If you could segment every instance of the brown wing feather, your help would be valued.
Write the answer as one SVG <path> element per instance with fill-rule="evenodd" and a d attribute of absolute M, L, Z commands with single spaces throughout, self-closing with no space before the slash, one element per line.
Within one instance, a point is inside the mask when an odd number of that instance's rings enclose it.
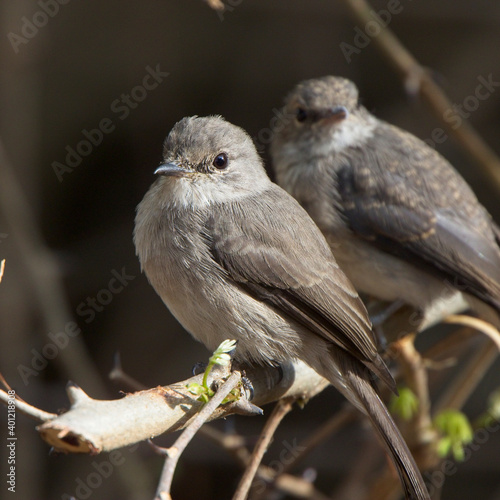
<path fill-rule="evenodd" d="M 254 200 L 246 198 L 244 206 L 234 202 L 229 205 L 222 205 L 214 212 L 208 233 L 212 235 L 212 249 L 215 260 L 224 267 L 232 278 L 256 297 L 271 304 L 278 310 L 327 340 L 346 350 L 369 367 L 394 390 L 394 381 L 377 352 L 375 341 L 366 310 L 349 280 L 339 268 L 323 236 L 307 214 L 292 198 L 277 186 L 273 187 Z M 275 214 L 271 222 L 268 216 L 270 209 Z M 269 232 L 269 225 L 272 221 L 273 230 Z"/>
<path fill-rule="evenodd" d="M 500 250 L 498 246 L 498 232 L 490 217 L 465 182 L 447 161 L 416 138 L 388 125 L 382 125 L 373 140 L 383 143 L 389 142 L 395 147 L 379 148 L 375 145 L 353 153 L 345 162 L 337 178 L 344 214 L 351 228 L 356 234 L 389 253 L 399 256 L 435 274 L 439 275 L 500 310 Z"/>

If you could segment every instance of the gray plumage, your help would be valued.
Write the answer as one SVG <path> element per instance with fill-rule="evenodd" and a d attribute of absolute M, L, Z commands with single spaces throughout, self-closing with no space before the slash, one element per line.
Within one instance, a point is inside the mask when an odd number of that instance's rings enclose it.
<path fill-rule="evenodd" d="M 428 499 L 422 478 L 398 430 L 377 393 L 373 381 L 373 372 L 394 390 L 394 381 L 377 350 L 367 313 L 353 286 L 339 268 L 321 232 L 297 202 L 268 178 L 251 139 L 243 130 L 217 117 L 190 117 L 177 122 L 165 141 L 164 164 L 156 171 L 160 175 L 138 207 L 134 239 L 141 265 L 154 288 L 177 319 L 196 338 L 213 351 L 224 339 L 237 339 L 236 358 L 242 361 L 257 363 L 271 363 L 300 358 L 326 378 L 371 419 L 377 432 L 385 443 L 401 477 L 407 499 Z"/>
<path fill-rule="evenodd" d="M 322 230 L 334 250 L 338 262 L 358 290 L 388 301 L 401 299 L 424 312 L 457 292 L 463 292 L 467 301 L 487 319 L 497 324 L 500 307 L 500 257 L 498 229 L 464 180 L 441 155 L 413 135 L 376 118 L 359 104 L 357 87 L 349 80 L 330 76 L 300 83 L 286 98 L 285 115 L 291 117 L 274 135 L 271 151 L 278 182 L 302 204 Z"/>

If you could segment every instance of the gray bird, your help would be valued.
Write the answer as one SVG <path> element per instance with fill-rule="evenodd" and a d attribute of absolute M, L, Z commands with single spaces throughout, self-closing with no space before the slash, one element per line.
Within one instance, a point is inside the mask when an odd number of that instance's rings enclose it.
<path fill-rule="evenodd" d="M 433 317 L 434 312 L 449 308 L 445 304 L 462 298 L 485 319 L 499 326 L 500 296 L 500 231 L 467 184 L 450 163 L 426 144 L 411 134 L 376 118 L 360 105 L 356 86 L 347 79 L 329 76 L 302 82 L 286 98 L 283 116 L 287 117 L 276 129 L 271 147 L 272 160 L 278 183 L 300 202 L 323 232 L 335 253 L 337 260 L 358 291 L 386 301 L 402 300 L 420 311 L 424 317 Z"/>
<path fill-rule="evenodd" d="M 429 499 L 428 494 L 419 471 L 398 429 L 376 391 L 373 381 L 374 373 L 395 391 L 394 379 L 378 353 L 366 310 L 352 285 L 338 266 L 324 237 L 308 215 L 295 200 L 268 178 L 252 141 L 245 131 L 218 117 L 189 117 L 182 120 L 173 127 L 164 144 L 164 162 L 155 172 L 159 177 L 139 204 L 135 224 L 134 241 L 141 265 L 153 287 L 179 322 L 197 339 L 213 350 L 225 339 L 237 339 L 236 357 L 237 361 L 261 364 L 278 363 L 293 359 L 301 359 L 327 379 L 369 417 L 388 450 L 401 478 L 406 499 Z"/>

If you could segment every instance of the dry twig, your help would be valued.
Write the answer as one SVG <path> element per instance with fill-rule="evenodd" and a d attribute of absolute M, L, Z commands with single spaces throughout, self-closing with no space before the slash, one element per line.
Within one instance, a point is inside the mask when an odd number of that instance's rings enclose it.
<path fill-rule="evenodd" d="M 463 118 L 459 127 L 452 126 L 449 121 L 444 119 L 452 108 L 453 104 L 442 90 L 434 81 L 429 74 L 403 45 L 391 30 L 387 28 L 379 17 L 365 0 L 342 0 L 362 29 L 369 22 L 377 21 L 380 28 L 379 33 L 372 37 L 375 45 L 399 74 L 407 87 L 411 86 L 419 91 L 420 96 L 429 104 L 433 112 L 450 135 L 454 137 L 466 152 L 500 192 L 500 160 L 494 151 L 490 148 L 467 120 Z"/>
<path fill-rule="evenodd" d="M 165 450 L 167 457 L 160 479 L 157 490 L 155 500 L 171 500 L 170 490 L 176 466 L 180 456 L 201 426 L 207 421 L 224 399 L 241 381 L 241 374 L 238 372 L 233 372 L 228 379 L 217 391 L 210 401 L 200 411 L 181 435 L 176 441 L 173 446 Z"/>
<path fill-rule="evenodd" d="M 71 405 L 67 412 L 46 421 L 38 427 L 41 437 L 57 450 L 69 453 L 90 453 L 94 454 L 131 445 L 155 436 L 184 428 L 197 413 L 202 405 L 188 390 L 186 386 L 194 382 L 201 383 L 203 375 L 199 375 L 170 386 L 154 388 L 134 393 L 117 400 L 97 400 L 90 397 L 81 389 L 72 383 L 67 390 Z M 286 363 L 280 367 L 248 367 L 245 372 L 253 387 L 253 405 L 244 399 L 225 405 L 217 410 L 211 417 L 215 419 L 235 413 L 253 416 L 261 410 L 254 405 L 261 405 L 284 398 L 311 398 L 320 392 L 328 385 L 327 381 L 301 361 Z M 2 400 L 7 401 L 7 396 L 3 390 L 4 394 Z M 31 416 L 36 417 L 36 412 L 30 412 Z"/>
<path fill-rule="evenodd" d="M 263 430 L 255 447 L 249 462 L 233 497 L 233 500 L 245 500 L 247 496 L 256 473 L 264 455 L 275 432 L 284 417 L 291 411 L 293 403 L 293 398 L 287 398 L 278 401 Z"/>

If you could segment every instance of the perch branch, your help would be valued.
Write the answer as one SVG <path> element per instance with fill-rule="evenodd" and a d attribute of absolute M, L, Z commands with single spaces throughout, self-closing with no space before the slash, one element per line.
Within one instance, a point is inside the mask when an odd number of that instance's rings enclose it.
<path fill-rule="evenodd" d="M 127 446 L 167 432 L 183 429 L 200 410 L 202 405 L 186 388 L 187 384 L 195 382 L 201 383 L 203 375 L 198 375 L 187 380 L 164 387 L 158 387 L 130 394 L 118 400 L 97 400 L 90 397 L 81 389 L 71 384 L 67 389 L 71 405 L 68 411 L 45 422 L 38 427 L 41 437 L 57 450 L 69 453 L 88 453 L 95 454 Z M 212 414 L 210 419 L 220 418 L 234 413 L 254 415 L 260 411 L 255 405 L 261 405 L 284 398 L 314 397 L 328 385 L 327 381 L 302 362 L 290 362 L 279 367 L 249 367 L 244 373 L 253 386 L 252 404 L 245 399 L 225 405 Z"/>

